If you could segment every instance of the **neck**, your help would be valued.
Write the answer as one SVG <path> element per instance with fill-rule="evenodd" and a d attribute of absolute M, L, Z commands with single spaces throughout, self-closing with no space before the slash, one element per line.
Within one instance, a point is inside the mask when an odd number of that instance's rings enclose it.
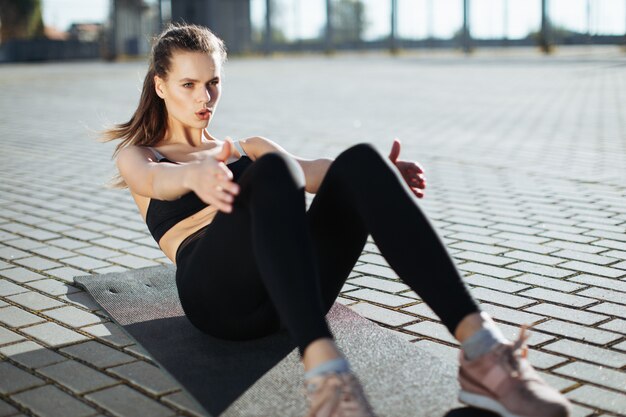
<path fill-rule="evenodd" d="M 208 142 L 218 140 L 211 135 L 204 129 L 184 127 L 182 126 L 170 125 L 165 136 L 165 142 L 173 144 L 175 143 L 188 145 L 192 147 L 200 147 Z"/>

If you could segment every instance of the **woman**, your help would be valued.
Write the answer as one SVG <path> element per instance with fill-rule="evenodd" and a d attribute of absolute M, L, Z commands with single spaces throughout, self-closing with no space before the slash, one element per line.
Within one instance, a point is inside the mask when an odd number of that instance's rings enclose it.
<path fill-rule="evenodd" d="M 266 138 L 255 137 L 235 142 L 217 139 L 205 130 L 215 114 L 221 95 L 221 71 L 226 55 L 222 41 L 204 27 L 171 25 L 156 39 L 138 108 L 130 121 L 107 131 L 104 140 L 121 139 L 114 154 L 121 177 L 117 185 L 128 187 L 150 231 L 164 253 L 177 265 L 176 281 L 184 313 L 197 328 L 218 338 L 241 340 L 263 337 L 285 326 L 298 346 L 305 370 L 305 383 L 311 403 L 310 416 L 374 416 L 373 412 L 347 362 L 335 344 L 324 317 L 332 305 L 371 234 L 392 268 L 435 311 L 461 344 L 460 400 L 468 404 L 492 410 L 506 416 L 569 416 L 568 400 L 540 379 L 523 357 L 525 336 L 513 344 L 505 339 L 492 321 L 473 301 L 446 251 L 414 199 L 423 196 L 425 185 L 423 173 L 418 164 L 399 160 L 400 143 L 395 141 L 388 159 L 380 155 L 373 147 L 363 144 L 352 147 L 333 159 L 307 160 L 293 156 Z M 316 195 L 308 211 L 305 205 L 305 190 Z"/>

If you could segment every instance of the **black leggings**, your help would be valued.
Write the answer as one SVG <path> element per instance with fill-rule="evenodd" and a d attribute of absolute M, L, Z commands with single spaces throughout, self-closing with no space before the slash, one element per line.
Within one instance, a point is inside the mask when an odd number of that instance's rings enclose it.
<path fill-rule="evenodd" d="M 345 151 L 332 163 L 308 211 L 305 204 L 303 171 L 295 160 L 277 153 L 269 153 L 256 160 L 239 179 L 240 190 L 230 214 L 219 212 L 200 237 L 177 253 L 177 285 L 185 314 L 196 327 L 215 337 L 233 340 L 253 339 L 273 333 L 284 325 L 298 346 L 301 354 L 309 343 L 321 337 L 332 337 L 324 317 L 332 305 L 361 253 L 369 233 L 392 268 L 434 311 L 452 333 L 466 315 L 479 311 L 442 243 L 418 206 L 415 198 L 392 163 L 369 144 L 359 144 Z"/>

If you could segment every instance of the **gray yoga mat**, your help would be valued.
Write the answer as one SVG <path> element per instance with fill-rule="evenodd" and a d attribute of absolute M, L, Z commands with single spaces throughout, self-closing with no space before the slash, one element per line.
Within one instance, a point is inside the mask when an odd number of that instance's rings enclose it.
<path fill-rule="evenodd" d="M 306 413 L 306 402 L 302 392 L 303 372 L 296 349 L 285 332 L 253 341 L 241 342 L 230 342 L 217 339 L 200 332 L 184 317 L 175 286 L 175 269 L 171 266 L 159 266 L 102 275 L 77 277 L 73 280 L 89 292 L 93 297 L 129 335 L 147 350 L 157 363 L 172 376 L 213 416 L 238 417 L 274 416 L 278 417 L 301 416 Z M 367 320 L 340 304 L 335 304 L 327 317 L 341 349 L 350 360 L 352 368 L 361 380 L 378 415 L 392 417 L 425 416 L 486 416 L 491 414 L 467 408 L 458 408 L 456 397 L 458 388 L 454 364 L 446 363 Z"/>

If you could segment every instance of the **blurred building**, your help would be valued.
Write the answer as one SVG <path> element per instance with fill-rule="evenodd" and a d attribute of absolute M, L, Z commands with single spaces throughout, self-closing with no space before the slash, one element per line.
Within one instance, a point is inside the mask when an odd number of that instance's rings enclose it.
<path fill-rule="evenodd" d="M 218 36 L 224 40 L 229 50 L 233 52 L 242 52 L 250 50 L 251 46 L 252 30 L 250 16 L 250 0 L 171 0 L 171 21 L 176 22 L 183 22 L 199 24 L 208 27 Z"/>
<path fill-rule="evenodd" d="M 73 23 L 68 30 L 69 38 L 77 40 L 83 42 L 95 42 L 100 40 L 103 30 L 103 24 L 97 23 Z"/>

